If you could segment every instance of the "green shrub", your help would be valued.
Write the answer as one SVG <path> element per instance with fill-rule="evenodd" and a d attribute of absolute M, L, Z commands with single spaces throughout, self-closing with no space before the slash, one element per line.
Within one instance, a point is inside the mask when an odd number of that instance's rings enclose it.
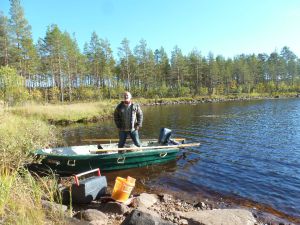
<path fill-rule="evenodd" d="M 60 97 L 60 91 L 58 87 L 54 87 L 49 89 L 49 94 L 48 92 L 49 96 L 49 100 L 53 102 L 58 102 Z"/>
<path fill-rule="evenodd" d="M 14 105 L 17 103 L 28 99 L 28 93 L 26 89 L 25 88 L 24 82 L 24 78 L 18 75 L 15 69 L 14 69 L 7 66 L 3 67 L 0 67 L 0 99 L 2 99 L 6 105 Z"/>
<path fill-rule="evenodd" d="M 30 95 L 31 99 L 37 102 L 42 102 L 44 100 L 42 91 L 37 89 L 32 89 Z"/>

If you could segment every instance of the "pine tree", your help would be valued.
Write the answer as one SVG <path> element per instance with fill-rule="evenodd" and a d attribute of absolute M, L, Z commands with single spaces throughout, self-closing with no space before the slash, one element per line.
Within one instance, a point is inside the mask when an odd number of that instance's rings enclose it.
<path fill-rule="evenodd" d="M 175 81 L 176 79 L 177 87 L 179 87 L 183 84 L 185 75 L 187 74 L 187 65 L 184 57 L 180 48 L 176 45 L 173 49 L 171 59 L 171 65 L 172 77 Z"/>
<path fill-rule="evenodd" d="M 0 66 L 4 66 L 8 65 L 9 61 L 9 50 L 10 46 L 8 21 L 8 18 L 4 16 L 2 12 L 0 12 Z"/>
<path fill-rule="evenodd" d="M 285 65 L 285 73 L 284 80 L 286 80 L 288 84 L 293 85 L 296 78 L 298 72 L 297 67 L 297 56 L 286 46 L 284 47 L 283 47 L 280 53 L 280 54 L 284 61 Z"/>
<path fill-rule="evenodd" d="M 12 53 L 11 57 L 12 59 L 11 63 L 13 67 L 17 68 L 18 72 L 23 76 L 27 75 L 26 74 L 27 68 L 25 61 L 32 58 L 31 53 L 33 53 L 34 49 L 33 41 L 31 35 L 31 27 L 25 18 L 24 11 L 20 3 L 20 0 L 10 0 L 10 10 L 9 12 L 11 16 L 9 20 L 10 32 L 10 37 L 12 45 Z"/>
<path fill-rule="evenodd" d="M 62 36 L 63 40 L 63 51 L 64 59 L 63 57 L 64 70 L 67 75 L 67 79 L 68 91 L 69 101 L 72 101 L 72 82 L 76 80 L 76 76 L 78 72 L 78 63 L 80 56 L 80 51 L 76 40 L 74 36 L 72 39 L 70 35 L 68 32 L 64 32 Z"/>
<path fill-rule="evenodd" d="M 100 46 L 102 54 L 101 55 L 101 71 L 103 79 L 103 86 L 106 86 L 108 87 L 108 97 L 111 98 L 112 77 L 114 70 L 115 65 L 115 61 L 113 56 L 113 52 L 110 46 L 110 44 L 108 40 L 106 39 L 100 39 Z"/>
<path fill-rule="evenodd" d="M 198 49 L 193 49 L 192 52 L 189 53 L 188 58 L 189 77 L 190 77 L 189 83 L 191 84 L 191 88 L 193 88 L 195 94 L 198 93 L 201 88 L 202 85 L 201 82 L 203 78 L 203 71 L 202 69 L 203 65 L 203 60 L 200 51 L 196 50 Z"/>
<path fill-rule="evenodd" d="M 118 53 L 119 59 L 119 66 L 121 74 L 122 79 L 125 80 L 125 86 L 130 92 L 131 88 L 132 78 L 137 67 L 136 64 L 136 60 L 132 53 L 132 52 L 129 45 L 129 40 L 125 38 L 124 38 L 121 43 L 121 47 L 117 48 L 119 49 Z"/>
<path fill-rule="evenodd" d="M 59 87 L 60 98 L 61 102 L 64 102 L 64 79 L 63 62 L 64 58 L 63 39 L 63 35 L 57 25 L 52 25 L 47 28 L 46 35 L 44 39 L 40 40 L 39 47 L 39 51 L 42 55 L 40 56 L 44 65 L 46 74 L 51 74 L 52 80 L 51 87 L 52 85 L 52 97 L 54 101 L 56 97 L 56 87 Z"/>
<path fill-rule="evenodd" d="M 161 84 L 167 85 L 168 81 L 170 78 L 171 68 L 168 56 L 163 47 L 162 47 L 158 50 L 157 48 L 154 54 L 155 63 L 156 67 L 157 79 L 157 85 L 163 85 Z"/>

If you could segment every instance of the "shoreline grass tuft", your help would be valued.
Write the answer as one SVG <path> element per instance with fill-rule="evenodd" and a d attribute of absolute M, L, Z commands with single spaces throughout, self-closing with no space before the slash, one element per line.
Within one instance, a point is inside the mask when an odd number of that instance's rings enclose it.
<path fill-rule="evenodd" d="M 39 120 L 12 115 L 8 113 L 4 113 L 0 115 L 0 157 L 0 165 L 5 166 L 3 167 L 14 169 L 18 168 L 27 161 L 31 161 L 29 156 L 32 151 L 38 148 L 42 148 L 50 146 L 56 143 L 58 139 L 54 126 L 51 126 L 44 122 Z"/>
<path fill-rule="evenodd" d="M 55 178 L 45 178 L 33 177 L 22 165 L 32 161 L 31 152 L 36 149 L 54 145 L 58 139 L 55 132 L 54 126 L 51 126 L 45 122 L 39 120 L 12 115 L 2 110 L 0 113 L 0 197 L 0 224 L 18 224 L 22 225 L 55 224 L 64 224 L 63 215 L 56 212 L 51 209 L 44 209 L 42 205 L 42 199 L 46 199 L 53 203 L 57 185 Z"/>
<path fill-rule="evenodd" d="M 9 109 L 9 113 L 10 112 L 16 115 L 36 118 L 45 121 L 56 121 L 65 120 L 69 121 L 74 122 L 85 119 L 96 117 L 106 116 L 112 113 L 115 106 L 114 102 L 104 101 L 103 102 L 85 103 L 61 104 L 55 104 L 57 105 L 50 104 L 44 105 L 32 104 L 21 106 L 13 107 Z"/>

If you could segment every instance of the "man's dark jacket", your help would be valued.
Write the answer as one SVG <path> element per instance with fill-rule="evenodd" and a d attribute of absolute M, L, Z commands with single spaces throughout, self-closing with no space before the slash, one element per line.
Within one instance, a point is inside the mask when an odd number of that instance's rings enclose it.
<path fill-rule="evenodd" d="M 143 114 L 141 109 L 139 105 L 137 104 L 132 103 L 129 107 L 131 107 L 131 114 L 130 118 L 131 130 L 135 129 L 138 125 L 138 127 L 142 127 L 143 118 Z M 121 102 L 116 108 L 114 112 L 114 120 L 117 127 L 118 128 L 121 130 L 125 130 L 124 112 L 126 106 L 124 102 Z"/>

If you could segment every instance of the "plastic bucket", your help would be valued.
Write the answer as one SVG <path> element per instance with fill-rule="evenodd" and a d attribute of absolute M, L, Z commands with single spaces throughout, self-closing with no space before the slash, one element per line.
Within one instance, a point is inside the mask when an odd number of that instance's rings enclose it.
<path fill-rule="evenodd" d="M 135 185 L 135 179 L 131 177 L 127 177 L 127 179 L 121 177 L 117 177 L 115 183 L 112 194 L 112 198 L 117 201 L 120 202 L 125 202 L 129 197 Z"/>
<path fill-rule="evenodd" d="M 136 179 L 132 177 L 128 176 L 127 175 L 127 179 L 126 179 L 128 183 L 129 183 L 134 186 L 135 186 L 135 183 Z"/>

